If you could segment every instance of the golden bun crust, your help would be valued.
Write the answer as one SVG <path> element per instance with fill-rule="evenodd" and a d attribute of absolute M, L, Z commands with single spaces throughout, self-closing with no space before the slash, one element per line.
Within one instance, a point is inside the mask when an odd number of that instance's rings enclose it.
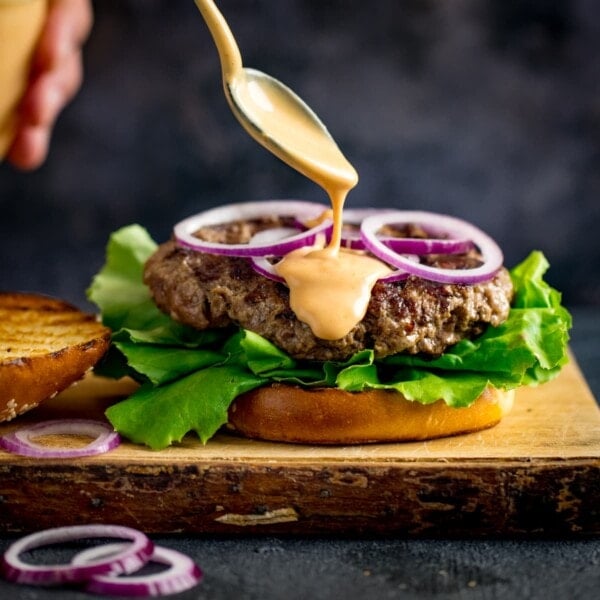
<path fill-rule="evenodd" d="M 12 293 L 0 293 L 0 422 L 9 420 L 33 408 L 44 400 L 57 394 L 79 379 L 99 361 L 110 345 L 110 330 L 97 321 L 96 317 L 85 313 L 63 301 L 34 294 Z"/>
<path fill-rule="evenodd" d="M 370 390 L 358 393 L 351 393 L 332 388 L 307 389 L 280 384 L 274 384 L 253 390 L 238 397 L 229 409 L 229 427 L 247 437 L 272 441 L 314 444 L 336 445 L 423 440 L 460 434 L 484 429 L 497 424 L 513 405 L 514 393 L 488 388 L 469 408 L 451 408 L 442 400 L 429 405 L 406 400 L 399 392 L 383 390 Z"/>

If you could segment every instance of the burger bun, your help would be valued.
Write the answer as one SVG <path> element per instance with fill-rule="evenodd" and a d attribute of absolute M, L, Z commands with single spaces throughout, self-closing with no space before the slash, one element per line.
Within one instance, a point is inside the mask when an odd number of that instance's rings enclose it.
<path fill-rule="evenodd" d="M 98 362 L 108 349 L 111 337 L 110 330 L 99 323 L 95 316 L 84 313 L 68 303 L 41 295 L 20 293 L 0 293 L 0 421 L 7 421 L 37 406 L 42 401 L 59 393 L 81 378 Z"/>
<path fill-rule="evenodd" d="M 273 384 L 250 391 L 236 398 L 229 410 L 229 427 L 246 437 L 272 441 L 330 445 L 360 444 L 382 442 L 401 442 L 430 439 L 472 432 L 496 425 L 512 407 L 515 391 L 503 391 L 488 386 L 470 407 L 462 408 L 449 407 L 442 399 L 428 405 L 408 400 L 399 392 L 387 390 L 371 390 L 353 393 L 334 388 L 309 389 L 282 384 Z"/>

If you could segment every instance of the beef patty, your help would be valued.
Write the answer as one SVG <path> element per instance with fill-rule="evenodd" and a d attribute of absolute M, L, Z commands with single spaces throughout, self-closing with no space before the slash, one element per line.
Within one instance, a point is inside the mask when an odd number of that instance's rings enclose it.
<path fill-rule="evenodd" d="M 289 292 L 286 286 L 257 274 L 248 259 L 207 254 L 181 248 L 172 240 L 160 246 L 146 264 L 144 278 L 158 307 L 176 320 L 197 329 L 218 328 L 237 325 L 261 335 L 295 358 L 315 360 L 345 360 L 361 349 L 373 349 L 378 358 L 402 352 L 437 355 L 464 338 L 471 338 L 481 333 L 489 323 L 495 327 L 507 319 L 513 292 L 509 273 L 503 268 L 489 281 L 472 285 L 437 283 L 413 277 L 403 281 L 388 283 L 376 282 L 365 317 L 343 338 L 331 341 L 317 338 L 306 323 L 299 321 L 289 305 Z M 269 225 L 251 222 L 202 230 L 195 235 L 207 239 L 229 243 L 244 242 L 256 231 Z M 429 262 L 451 268 L 479 264 L 474 256 L 430 257 Z"/>

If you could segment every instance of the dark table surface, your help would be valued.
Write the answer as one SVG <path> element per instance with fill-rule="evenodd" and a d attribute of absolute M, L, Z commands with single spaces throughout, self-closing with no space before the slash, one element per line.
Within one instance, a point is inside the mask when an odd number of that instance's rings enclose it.
<path fill-rule="evenodd" d="M 364 598 L 517 599 L 596 599 L 600 583 L 600 538 L 557 539 L 414 539 L 398 538 L 376 539 L 313 538 L 180 536 L 174 537 L 155 537 L 154 542 L 182 551 L 193 557 L 204 571 L 204 580 L 198 587 L 173 597 L 192 599 L 295 599 Z M 596 399 L 600 396 L 600 310 L 589 308 L 573 310 L 572 348 Z M 93 598 L 76 590 L 35 588 L 0 582 L 0 598 L 27 600 Z M 4 550 L 14 538 L 0 536 L 0 551 Z M 52 560 L 53 552 L 46 559 Z"/>

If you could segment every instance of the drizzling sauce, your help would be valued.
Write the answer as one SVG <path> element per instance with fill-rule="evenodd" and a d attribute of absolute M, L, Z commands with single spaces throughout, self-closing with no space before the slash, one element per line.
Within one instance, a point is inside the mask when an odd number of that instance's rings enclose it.
<path fill-rule="evenodd" d="M 363 318 L 369 302 L 372 288 L 377 279 L 390 272 L 390 268 L 379 260 L 358 252 L 342 248 L 334 255 L 329 247 L 322 249 L 304 248 L 291 252 L 278 263 L 277 271 L 286 281 L 290 290 L 290 306 L 298 318 L 309 325 L 315 336 L 328 340 L 334 340 L 343 337 Z"/>
<path fill-rule="evenodd" d="M 276 272 L 285 279 L 290 291 L 290 306 L 298 318 L 309 325 L 315 336 L 328 340 L 340 339 L 346 335 L 365 315 L 371 295 L 372 287 L 379 278 L 392 271 L 386 264 L 361 252 L 340 248 L 343 219 L 343 207 L 348 191 L 324 186 L 331 199 L 334 227 L 330 243 L 324 248 L 303 248 L 288 254 L 275 266 Z"/>
<path fill-rule="evenodd" d="M 339 339 L 348 333 L 363 317 L 367 309 L 372 288 L 378 278 L 391 271 L 384 263 L 363 253 L 340 248 L 343 220 L 343 210 L 347 194 L 358 182 L 357 172 L 344 156 L 326 129 L 313 112 L 288 88 L 275 79 L 261 72 L 243 68 L 240 54 L 232 34 L 223 18 L 211 0 L 196 0 L 219 51 L 226 95 L 234 114 L 252 137 L 289 165 L 322 187 L 330 198 L 334 224 L 331 242 L 325 247 L 304 248 L 286 255 L 274 268 L 285 279 L 290 291 L 290 305 L 298 318 L 309 325 L 316 336 L 325 339 Z"/>

